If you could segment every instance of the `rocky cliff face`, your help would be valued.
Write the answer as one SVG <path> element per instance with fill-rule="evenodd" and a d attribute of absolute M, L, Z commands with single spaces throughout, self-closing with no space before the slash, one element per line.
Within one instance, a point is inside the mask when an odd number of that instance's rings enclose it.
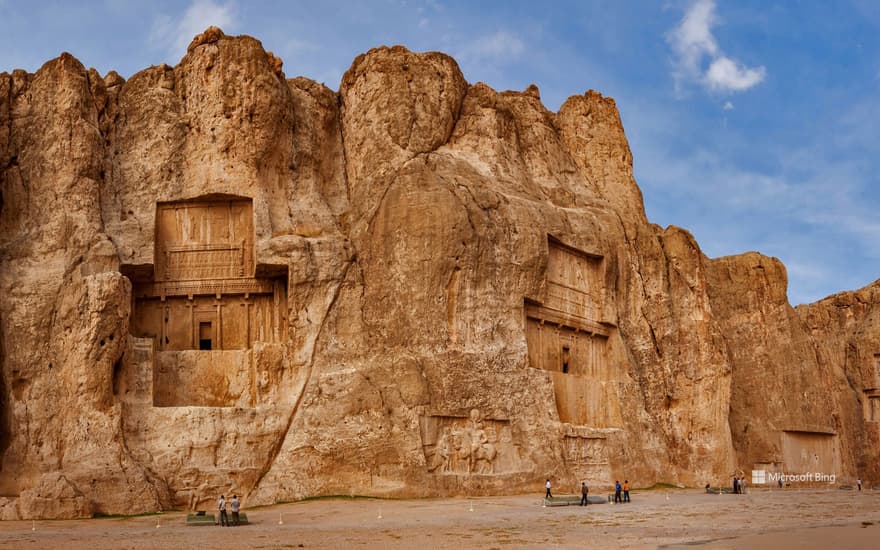
<path fill-rule="evenodd" d="M 599 486 L 624 477 L 643 487 L 656 482 L 717 483 L 756 466 L 772 469 L 834 468 L 838 477 L 876 480 L 877 423 L 871 421 L 874 363 L 879 361 L 876 288 L 793 310 L 786 301 L 784 267 L 755 253 L 710 261 L 687 231 L 649 224 L 632 173 L 632 158 L 614 102 L 593 91 L 569 99 L 556 114 L 542 106 L 537 88 L 499 93 L 483 84 L 468 84 L 449 56 L 382 47 L 356 58 L 336 93 L 305 78 L 286 79 L 279 60 L 250 37 L 229 37 L 212 27 L 194 39 L 180 65 L 152 67 L 124 80 L 113 72 L 102 78 L 66 53 L 34 73 L 0 73 L 0 453 L 0 509 L 4 518 L 61 517 L 204 506 L 219 493 L 238 492 L 251 505 L 324 494 L 419 496 L 531 491 L 549 476 L 564 490 L 583 480 Z"/>
<path fill-rule="evenodd" d="M 798 306 L 795 310 L 811 337 L 820 368 L 835 374 L 834 383 L 831 387 L 836 401 L 826 414 L 830 413 L 844 443 L 841 451 L 852 472 L 874 482 L 880 477 L 880 463 L 877 459 L 880 446 L 880 434 L 877 423 L 880 419 L 880 335 L 880 280 L 857 291 L 836 294 L 813 304 Z M 823 408 L 829 406 L 824 400 Z"/>

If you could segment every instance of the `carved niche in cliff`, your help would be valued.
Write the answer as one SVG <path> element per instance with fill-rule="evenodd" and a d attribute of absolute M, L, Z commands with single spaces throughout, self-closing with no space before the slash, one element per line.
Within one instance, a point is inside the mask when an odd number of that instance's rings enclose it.
<path fill-rule="evenodd" d="M 836 474 L 840 468 L 839 444 L 837 435 L 830 432 L 820 432 L 793 430 L 782 431 L 783 462 L 786 473 L 813 473 Z"/>
<path fill-rule="evenodd" d="M 871 390 L 866 393 L 866 397 L 865 420 L 868 422 L 880 422 L 880 390 Z"/>
<path fill-rule="evenodd" d="M 873 388 L 880 388 L 880 353 L 875 353 L 873 356 Z"/>
<path fill-rule="evenodd" d="M 570 470 L 580 479 L 589 479 L 598 482 L 611 480 L 611 455 L 618 453 L 618 446 L 614 440 L 619 438 L 621 430 L 613 429 L 599 429 L 566 425 L 563 441 L 563 455 Z"/>
<path fill-rule="evenodd" d="M 519 453 L 513 442 L 509 420 L 485 419 L 479 410 L 473 408 L 468 417 L 450 416 L 421 416 L 420 423 L 423 446 L 429 472 L 439 475 L 461 475 L 511 473 L 519 470 Z"/>
<path fill-rule="evenodd" d="M 526 335 L 530 366 L 550 371 L 553 379 L 557 409 L 561 422 L 598 427 L 618 427 L 615 383 L 617 377 L 609 361 L 609 337 L 614 327 L 602 320 L 602 313 L 605 300 L 604 267 L 603 257 L 581 251 L 550 238 L 546 285 L 546 298 L 543 303 L 527 299 L 525 303 Z"/>
<path fill-rule="evenodd" d="M 875 423 L 880 421 L 880 354 L 873 354 L 873 361 L 868 379 L 864 384 L 863 392 L 864 394 L 863 409 L 865 421 Z"/>
<path fill-rule="evenodd" d="M 209 406 L 253 406 L 253 360 L 251 351 L 255 343 L 280 343 L 286 339 L 287 327 L 286 278 L 255 278 L 253 206 L 251 199 L 224 196 L 158 204 L 156 209 L 154 277 L 134 277 L 131 331 L 132 337 L 152 340 L 152 397 L 154 406 L 204 405 Z"/>

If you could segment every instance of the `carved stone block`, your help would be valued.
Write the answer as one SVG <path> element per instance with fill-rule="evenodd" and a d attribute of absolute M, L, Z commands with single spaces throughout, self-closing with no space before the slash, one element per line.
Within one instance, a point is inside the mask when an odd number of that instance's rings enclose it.
<path fill-rule="evenodd" d="M 422 440 L 428 469 L 432 474 L 445 475 L 498 474 L 519 471 L 519 456 L 511 434 L 509 420 L 484 419 L 479 410 L 473 408 L 468 417 L 450 416 L 424 416 L 420 418 Z"/>
<path fill-rule="evenodd" d="M 840 461 L 837 435 L 832 433 L 799 431 L 782 431 L 783 462 L 786 473 L 798 474 L 803 473 L 813 473 L 836 474 L 840 466 Z"/>
<path fill-rule="evenodd" d="M 605 465 L 609 463 L 606 441 L 605 437 L 587 437 L 566 435 L 564 438 L 564 452 L 566 460 L 570 464 L 582 466 L 589 465 Z"/>
<path fill-rule="evenodd" d="M 525 306 L 525 324 L 530 366 L 552 372 L 557 410 L 561 422 L 604 428 L 621 426 L 621 422 L 616 399 L 617 374 L 609 364 L 608 338 L 614 328 L 600 319 L 605 295 L 602 258 L 574 249 L 551 238 L 548 244 L 547 295 L 543 304 L 527 300 Z"/>

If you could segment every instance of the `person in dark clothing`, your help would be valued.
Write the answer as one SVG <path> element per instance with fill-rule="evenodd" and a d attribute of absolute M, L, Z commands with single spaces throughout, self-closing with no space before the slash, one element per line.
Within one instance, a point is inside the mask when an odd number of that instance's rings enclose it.
<path fill-rule="evenodd" d="M 545 485 L 546 491 L 545 498 L 547 499 L 551 499 L 553 498 L 551 492 L 551 483 L 549 479 L 547 479 Z"/>
<path fill-rule="evenodd" d="M 581 491 L 582 496 L 580 505 L 585 506 L 589 504 L 588 499 L 588 488 L 585 483 L 586 482 L 582 482 Z"/>
<path fill-rule="evenodd" d="M 227 512 L 227 505 L 224 494 L 223 496 L 222 494 L 218 501 L 217 505 L 220 517 L 220 526 L 229 526 L 229 522 Z"/>
<path fill-rule="evenodd" d="M 614 503 L 622 503 L 622 487 L 618 479 L 615 482 L 615 488 Z"/>

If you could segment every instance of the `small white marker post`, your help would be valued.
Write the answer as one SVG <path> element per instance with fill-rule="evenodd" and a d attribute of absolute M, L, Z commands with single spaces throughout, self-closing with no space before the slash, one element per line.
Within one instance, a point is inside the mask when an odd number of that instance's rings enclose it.
<path fill-rule="evenodd" d="M 32 527 L 32 531 L 36 531 L 35 520 L 33 520 Z"/>
<path fill-rule="evenodd" d="M 279 513 L 279 519 L 278 523 L 279 525 L 283 525 L 283 522 L 282 513 Z"/>
<path fill-rule="evenodd" d="M 475 511 L 474 510 L 473 502 L 472 501 L 470 502 L 469 511 L 471 512 Z"/>
<path fill-rule="evenodd" d="M 156 529 L 160 528 L 160 522 L 158 517 L 157 518 L 156 528 L 158 528 Z"/>
<path fill-rule="evenodd" d="M 383 518 L 382 514 L 382 510 L 380 506 L 379 511 L 377 518 L 377 519 L 381 519 Z"/>

